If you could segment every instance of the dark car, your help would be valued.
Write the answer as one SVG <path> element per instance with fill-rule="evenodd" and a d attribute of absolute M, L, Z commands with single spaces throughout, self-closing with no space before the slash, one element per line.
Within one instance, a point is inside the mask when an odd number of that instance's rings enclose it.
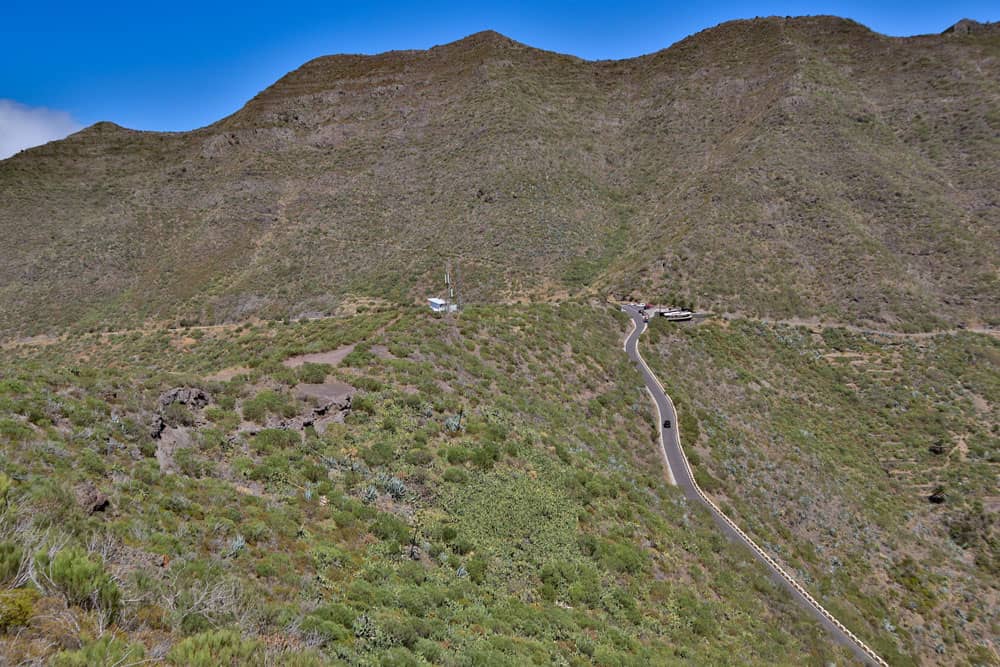
<path fill-rule="evenodd" d="M 669 429 L 671 426 L 671 421 L 669 420 L 664 420 L 663 424 L 663 428 L 665 429 Z"/>

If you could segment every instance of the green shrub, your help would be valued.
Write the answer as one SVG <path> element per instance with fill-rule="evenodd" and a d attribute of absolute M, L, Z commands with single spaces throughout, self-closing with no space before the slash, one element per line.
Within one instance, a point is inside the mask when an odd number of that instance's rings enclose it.
<path fill-rule="evenodd" d="M 302 620 L 300 627 L 303 632 L 315 634 L 328 642 L 343 640 L 353 636 L 353 624 L 357 614 L 347 606 L 335 603 L 320 607 L 310 613 Z"/>
<path fill-rule="evenodd" d="M 629 542 L 617 542 L 586 535 L 580 538 L 580 546 L 584 553 L 593 557 L 606 569 L 623 573 L 636 574 L 642 571 L 648 560 L 646 552 Z"/>
<path fill-rule="evenodd" d="M 494 465 L 500 458 L 500 450 L 497 445 L 491 443 L 480 447 L 474 450 L 471 459 L 476 466 L 483 470 L 487 470 L 492 469 Z"/>
<path fill-rule="evenodd" d="M 235 414 L 232 410 L 217 406 L 210 406 L 205 409 L 205 415 L 207 419 L 216 424 L 224 431 L 230 431 L 235 429 L 239 424 L 239 416 Z"/>
<path fill-rule="evenodd" d="M 174 454 L 174 460 L 181 472 L 189 477 L 199 478 L 208 474 L 212 469 L 211 463 L 202 458 L 191 448 L 178 448 Z"/>
<path fill-rule="evenodd" d="M 243 403 L 242 412 L 245 420 L 263 424 L 268 414 L 273 414 L 287 418 L 294 416 L 297 412 L 296 407 L 287 396 L 271 390 L 265 390 Z"/>
<path fill-rule="evenodd" d="M 52 667 L 114 667 L 125 664 L 135 664 L 142 661 L 145 654 L 144 647 L 139 643 L 129 643 L 113 637 L 106 636 L 89 643 L 78 650 L 61 652 L 53 657 L 50 663 Z"/>
<path fill-rule="evenodd" d="M 316 384 L 323 383 L 333 367 L 328 364 L 305 363 L 298 369 L 298 380 L 303 383 Z"/>
<path fill-rule="evenodd" d="M 455 540 L 452 544 L 452 548 L 457 554 L 464 555 L 469 553 L 473 550 L 474 546 L 470 540 L 464 537 L 462 537 Z"/>
<path fill-rule="evenodd" d="M 488 564 L 487 560 L 481 557 L 477 557 L 470 559 L 467 565 L 467 570 L 470 580 L 479 585 L 485 581 Z"/>
<path fill-rule="evenodd" d="M 23 551 L 20 546 L 12 542 L 5 541 L 0 543 L 0 585 L 7 585 L 17 576 L 23 556 Z"/>
<path fill-rule="evenodd" d="M 412 465 L 419 465 L 421 466 L 429 464 L 433 459 L 432 455 L 425 448 L 416 448 L 408 451 L 405 457 L 406 462 Z"/>
<path fill-rule="evenodd" d="M 468 448 L 460 446 L 454 446 L 448 448 L 445 452 L 445 456 L 448 462 L 452 464 L 459 464 L 467 461 L 471 458 L 472 453 Z"/>
<path fill-rule="evenodd" d="M 91 609 L 99 609 L 113 616 L 117 614 L 121 600 L 121 593 L 117 585 L 106 572 L 102 564 L 92 561 L 85 551 L 77 547 L 71 547 L 59 551 L 50 561 L 46 553 L 39 554 L 37 561 L 39 568 L 46 572 L 52 582 L 69 603 Z"/>
<path fill-rule="evenodd" d="M 9 476 L 2 472 L 0 472 L 0 508 L 5 508 L 8 506 L 10 493 L 13 487 L 13 481 Z"/>
<path fill-rule="evenodd" d="M 406 523 L 405 523 L 391 514 L 383 513 L 378 516 L 371 529 L 371 532 L 378 537 L 388 542 L 394 542 L 401 545 L 409 541 L 410 530 Z"/>
<path fill-rule="evenodd" d="M 164 420 L 169 424 L 176 426 L 192 426 L 195 422 L 194 414 L 184 405 L 178 402 L 173 402 L 167 406 L 163 413 Z"/>
<path fill-rule="evenodd" d="M 0 633 L 5 633 L 10 629 L 26 625 L 33 613 L 35 603 L 39 597 L 38 591 L 30 588 L 20 588 L 22 589 L 6 590 L 0 591 Z"/>
<path fill-rule="evenodd" d="M 227 439 L 226 432 L 220 429 L 214 428 L 203 428 L 198 431 L 196 436 L 199 450 L 204 453 L 210 453 L 219 452 L 227 447 Z"/>
<path fill-rule="evenodd" d="M 167 655 L 167 662 L 178 667 L 212 667 L 234 665 L 253 667 L 265 665 L 264 654 L 258 641 L 243 638 L 238 631 L 229 629 L 206 631 L 187 638 L 175 645 Z"/>
<path fill-rule="evenodd" d="M 14 443 L 25 441 L 30 438 L 33 433 L 32 429 L 28 426 L 18 421 L 8 418 L 0 419 L 0 441 L 6 441 Z"/>
<path fill-rule="evenodd" d="M 314 548 L 311 552 L 315 568 L 319 571 L 325 570 L 330 567 L 340 567 L 345 563 L 350 561 L 350 556 L 336 546 L 327 544 L 323 544 Z"/>
<path fill-rule="evenodd" d="M 352 636 L 353 632 L 337 623 L 317 617 L 313 615 L 308 615 L 300 622 L 300 630 L 304 633 L 314 635 L 321 639 L 324 643 L 340 641 L 347 639 Z"/>
<path fill-rule="evenodd" d="M 394 458 L 395 451 L 391 443 L 387 441 L 382 441 L 371 446 L 365 449 L 360 453 L 362 458 L 370 467 L 385 466 L 392 462 Z"/>
<path fill-rule="evenodd" d="M 454 483 L 464 483 L 468 477 L 466 471 L 459 467 L 450 467 L 445 472 L 443 476 L 446 481 Z"/>
<path fill-rule="evenodd" d="M 290 475 L 290 468 L 288 458 L 281 454 L 271 454 L 265 458 L 261 464 L 253 468 L 249 475 L 250 479 L 261 481 L 268 481 L 272 482 L 287 481 Z"/>
<path fill-rule="evenodd" d="M 266 454 L 301 445 L 301 437 L 299 433 L 295 431 L 283 429 L 263 429 L 256 434 L 251 443 L 252 447 L 257 453 Z"/>

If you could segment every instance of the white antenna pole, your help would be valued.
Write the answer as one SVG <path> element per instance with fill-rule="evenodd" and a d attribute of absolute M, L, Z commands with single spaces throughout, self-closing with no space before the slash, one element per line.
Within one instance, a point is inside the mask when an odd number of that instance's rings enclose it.
<path fill-rule="evenodd" d="M 446 263 L 445 279 L 446 287 L 446 295 L 445 314 L 450 313 L 451 309 L 451 303 L 453 299 L 453 293 L 451 277 L 451 268 L 450 259 Z"/>

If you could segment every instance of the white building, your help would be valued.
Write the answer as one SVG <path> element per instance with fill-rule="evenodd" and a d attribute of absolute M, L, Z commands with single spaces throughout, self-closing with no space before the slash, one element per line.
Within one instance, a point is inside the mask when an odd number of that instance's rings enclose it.
<path fill-rule="evenodd" d="M 455 304 L 450 304 L 445 300 L 440 298 L 430 297 L 428 301 L 430 309 L 434 312 L 438 312 L 442 313 L 447 312 L 454 312 L 458 310 L 458 306 Z"/>

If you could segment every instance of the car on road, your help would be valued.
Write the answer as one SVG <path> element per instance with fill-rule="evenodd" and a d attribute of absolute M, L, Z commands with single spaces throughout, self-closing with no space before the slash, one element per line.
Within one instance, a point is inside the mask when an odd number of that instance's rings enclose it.
<path fill-rule="evenodd" d="M 669 420 L 664 420 L 663 424 L 663 428 L 668 430 L 671 426 L 671 420 L 667 419 Z"/>

